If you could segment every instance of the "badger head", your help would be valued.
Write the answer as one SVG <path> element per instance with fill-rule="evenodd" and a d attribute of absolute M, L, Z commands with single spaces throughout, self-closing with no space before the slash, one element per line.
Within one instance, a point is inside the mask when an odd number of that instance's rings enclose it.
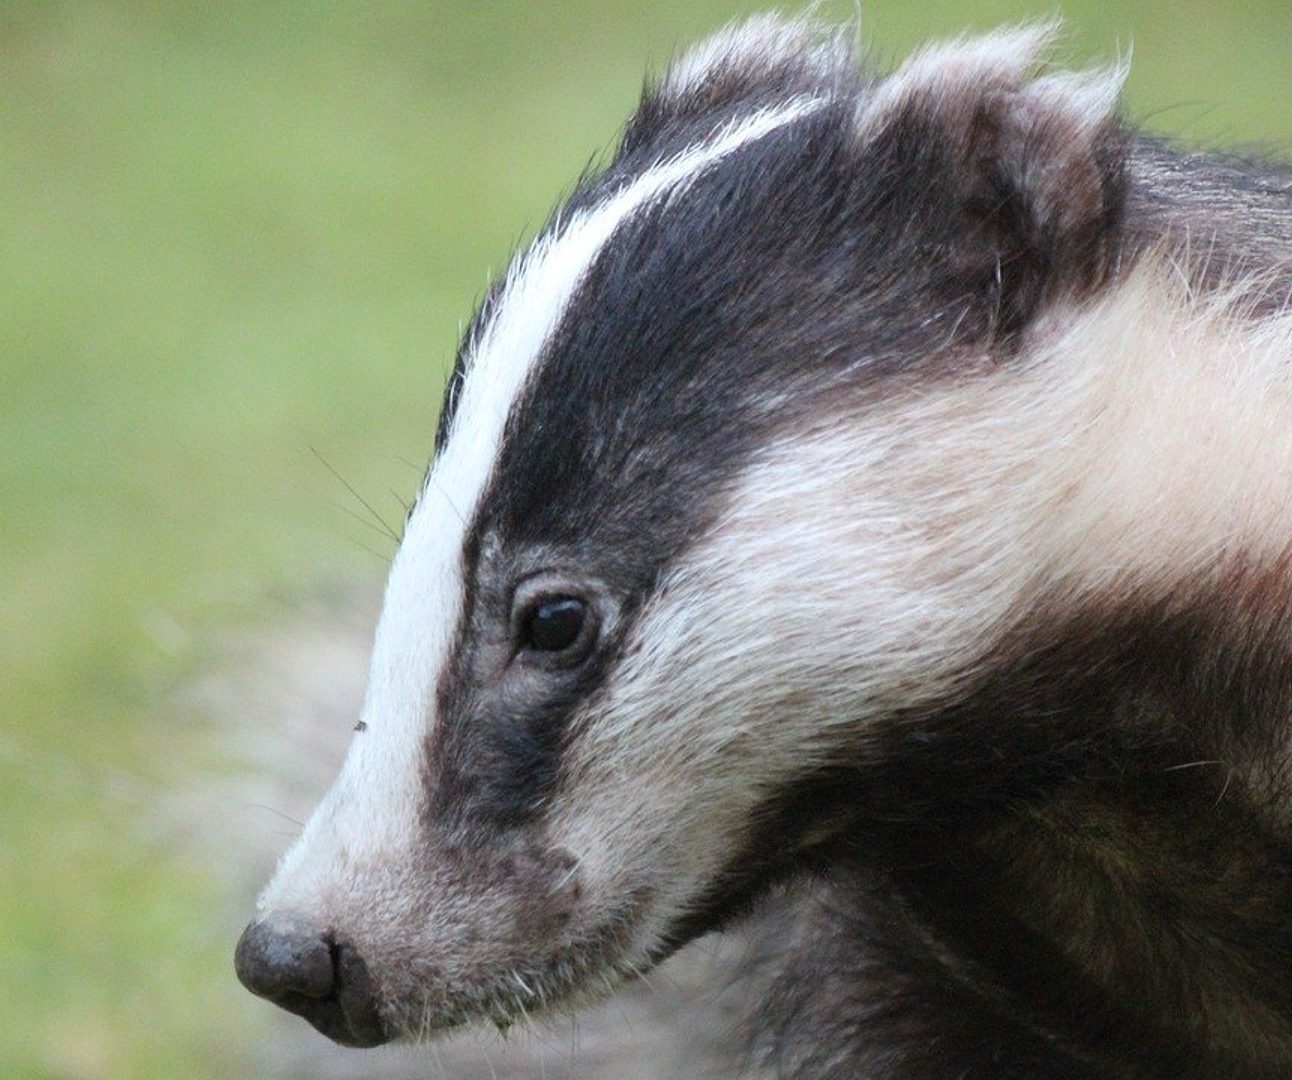
<path fill-rule="evenodd" d="M 268 886 L 237 953 L 242 981 L 342 1043 L 368 1045 L 482 1019 L 505 1023 L 601 992 L 739 911 L 772 882 L 826 857 L 869 809 L 866 769 L 892 751 L 892 736 L 978 677 L 982 656 L 1044 572 L 1044 508 L 1055 496 L 1024 467 L 1053 429 L 1024 393 L 1029 361 L 1113 272 L 1122 207 L 1122 140 L 1113 113 L 1119 77 L 1036 74 L 1051 27 L 1031 27 L 925 49 L 887 77 L 863 73 L 844 37 L 763 18 L 723 33 L 674 66 L 645 96 L 609 166 L 583 183 L 487 296 L 462 345 L 445 398 L 436 451 L 391 571 L 363 715 L 341 775 Z"/>

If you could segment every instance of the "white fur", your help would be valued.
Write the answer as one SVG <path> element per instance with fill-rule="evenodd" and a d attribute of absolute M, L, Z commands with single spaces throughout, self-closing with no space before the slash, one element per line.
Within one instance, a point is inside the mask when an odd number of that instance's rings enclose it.
<path fill-rule="evenodd" d="M 985 88 L 1017 88 L 1037 66 L 1046 49 L 1051 45 L 1059 30 L 1058 21 L 1042 21 L 978 36 L 959 38 L 926 46 L 916 52 L 864 97 L 859 107 L 858 126 L 863 138 L 879 130 L 889 118 L 921 99 L 940 108 L 952 107 L 967 99 L 976 100 Z"/>
<path fill-rule="evenodd" d="M 1129 55 L 1115 64 L 1105 68 L 1081 72 L 1055 72 L 1033 80 L 1026 88 L 1025 96 L 1029 105 L 1044 113 L 1061 115 L 1080 131 L 1088 131 L 1103 125 L 1116 108 L 1129 71 Z"/>
<path fill-rule="evenodd" d="M 665 96 L 679 98 L 702 91 L 708 80 L 724 70 L 745 72 L 770 69 L 786 63 L 795 63 L 826 78 L 840 65 L 840 57 L 850 57 L 852 51 L 846 43 L 843 30 L 827 30 L 808 18 L 787 20 L 772 14 L 760 14 L 728 26 L 709 37 L 671 65 L 664 77 L 660 90 Z"/>
<path fill-rule="evenodd" d="M 689 182 L 725 156 L 810 112 L 819 103 L 807 97 L 746 116 L 723 127 L 712 138 L 660 163 L 599 204 L 576 215 L 536 245 L 509 274 L 496 313 L 473 347 L 448 441 L 434 465 L 391 570 L 362 715 L 366 730 L 354 740 L 342 773 L 262 897 L 261 908 L 313 908 L 358 863 L 378 865 L 399 859 L 416 841 L 423 742 L 434 721 L 434 689 L 459 621 L 464 588 L 460 565 L 466 532 L 497 456 L 507 416 L 591 263 L 623 222 L 655 200 L 684 190 Z"/>

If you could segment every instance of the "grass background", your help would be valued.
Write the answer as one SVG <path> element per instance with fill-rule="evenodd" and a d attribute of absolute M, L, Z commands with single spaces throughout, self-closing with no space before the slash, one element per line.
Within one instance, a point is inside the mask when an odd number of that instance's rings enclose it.
<path fill-rule="evenodd" d="M 213 917 L 228 889 L 221 870 L 164 828 L 167 790 L 208 765 L 194 719 L 172 705 L 174 688 L 204 669 L 213 638 L 254 626 L 286 598 L 380 576 L 390 544 L 352 519 L 356 506 L 311 447 L 393 520 L 429 449 L 441 379 L 460 327 L 485 281 L 593 154 L 609 145 L 637 95 L 642 71 L 709 29 L 765 5 L 725 0 L 559 2 L 455 0 L 421 3 L 8 2 L 0 8 L 0 976 L 0 1075 L 84 1077 L 238 1075 L 268 1011 L 235 986 L 226 919 Z M 1097 61 L 1134 42 L 1130 113 L 1191 142 L 1292 144 L 1292 6 L 1281 0 L 1220 5 L 1194 0 L 1063 3 L 1072 55 Z M 865 37 L 890 59 L 924 37 L 1052 11 L 1048 4 L 875 0 L 865 5 Z M 847 17 L 851 5 L 824 5 L 824 14 Z"/>

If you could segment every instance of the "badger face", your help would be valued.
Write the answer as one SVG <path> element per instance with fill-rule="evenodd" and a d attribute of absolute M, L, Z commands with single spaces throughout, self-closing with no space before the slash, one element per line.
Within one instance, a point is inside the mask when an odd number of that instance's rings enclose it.
<path fill-rule="evenodd" d="M 242 980 L 342 1042 L 366 1045 L 486 1018 L 502 1023 L 572 1003 L 643 970 L 845 836 L 867 798 L 859 771 L 884 753 L 880 731 L 953 695 L 1032 585 L 1019 550 L 1045 541 L 1030 525 L 1048 494 L 1016 468 L 1042 424 L 1027 424 L 1025 352 L 1109 274 L 1120 210 L 1120 138 L 1111 114 L 1117 78 L 1030 77 L 1049 30 L 1033 28 L 924 51 L 888 78 L 864 79 L 848 46 L 805 25 L 756 20 L 703 46 L 647 94 L 612 164 L 578 191 L 488 296 L 465 339 L 446 396 L 435 456 L 392 569 L 360 728 L 340 777 L 265 892 L 237 957 Z"/>

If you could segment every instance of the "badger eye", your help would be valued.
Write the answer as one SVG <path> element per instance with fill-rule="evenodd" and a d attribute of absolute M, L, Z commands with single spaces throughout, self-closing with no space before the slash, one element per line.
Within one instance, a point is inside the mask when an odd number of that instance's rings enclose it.
<path fill-rule="evenodd" d="M 588 608 L 584 601 L 576 597 L 562 596 L 542 600 L 536 603 L 525 613 L 520 626 L 521 643 L 523 647 L 537 652 L 556 653 L 572 649 L 584 638 L 584 629 L 588 621 Z"/>

